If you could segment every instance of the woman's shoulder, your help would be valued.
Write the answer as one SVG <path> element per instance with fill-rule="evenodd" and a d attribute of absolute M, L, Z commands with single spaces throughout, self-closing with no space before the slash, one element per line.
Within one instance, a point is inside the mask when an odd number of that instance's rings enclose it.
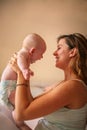
<path fill-rule="evenodd" d="M 64 86 L 66 86 L 72 88 L 77 88 L 75 87 L 80 88 L 78 87 L 82 88 L 80 87 L 85 88 L 87 88 L 87 86 L 84 82 L 83 80 L 79 79 L 70 79 L 72 80 L 68 80 L 64 82 Z"/>
<path fill-rule="evenodd" d="M 65 84 L 65 88 L 67 85 L 68 91 L 69 96 L 70 94 L 71 103 L 72 101 L 71 106 L 74 106 L 70 108 L 78 108 L 84 106 L 86 103 L 87 105 L 87 88 L 85 83 L 81 80 L 77 79 L 73 79 L 73 80 L 66 81 Z"/>
<path fill-rule="evenodd" d="M 62 84 L 62 85 L 64 89 L 64 91 L 67 90 L 67 93 L 71 94 L 70 93 L 73 95 L 79 95 L 77 94 L 81 95 L 79 94 L 84 95 L 82 94 L 86 95 L 85 94 L 87 95 L 87 87 L 85 83 L 81 80 L 77 79 L 72 79 L 74 80 L 68 80 L 63 83 Z"/>
<path fill-rule="evenodd" d="M 83 94 L 84 96 L 87 95 L 87 88 L 83 81 L 80 81 L 80 80 L 75 80 L 73 79 L 73 80 L 67 80 L 67 81 L 63 81 L 63 82 L 61 82 L 61 84 L 58 86 L 58 88 L 56 89 L 59 92 L 59 91 L 66 94 L 67 97 L 67 96 L 72 98 L 74 95 L 76 98 L 77 96 L 79 97 L 80 96 L 82 98 Z M 80 95 L 81 95 L 81 96 Z M 87 96 L 86 97 L 87 97 Z"/>

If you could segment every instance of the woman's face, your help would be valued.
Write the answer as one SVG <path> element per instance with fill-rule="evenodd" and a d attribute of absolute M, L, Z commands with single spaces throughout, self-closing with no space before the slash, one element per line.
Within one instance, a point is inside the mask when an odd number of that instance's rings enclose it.
<path fill-rule="evenodd" d="M 56 62 L 55 66 L 62 69 L 65 69 L 66 66 L 67 68 L 70 60 L 70 56 L 68 55 L 70 55 L 70 51 L 72 51 L 68 48 L 70 47 L 66 44 L 66 42 L 64 38 L 62 39 L 60 39 L 57 46 L 57 50 L 52 54 L 55 56 L 56 60 Z"/>

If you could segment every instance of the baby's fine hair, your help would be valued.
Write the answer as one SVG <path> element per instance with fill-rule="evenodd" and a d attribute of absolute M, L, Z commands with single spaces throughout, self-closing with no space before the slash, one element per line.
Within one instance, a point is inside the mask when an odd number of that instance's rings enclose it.
<path fill-rule="evenodd" d="M 29 34 L 24 38 L 23 42 L 23 46 L 29 48 L 33 47 L 37 48 L 42 46 L 43 43 L 45 46 L 45 41 L 44 40 L 41 36 L 35 33 L 31 33 Z"/>

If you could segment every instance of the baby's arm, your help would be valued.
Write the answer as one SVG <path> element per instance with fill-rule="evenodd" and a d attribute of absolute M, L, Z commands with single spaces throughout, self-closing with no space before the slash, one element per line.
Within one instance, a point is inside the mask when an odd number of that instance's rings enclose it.
<path fill-rule="evenodd" d="M 29 71 L 30 61 L 28 52 L 24 51 L 19 51 L 17 58 L 17 62 L 19 67 L 21 70 L 26 80 L 27 79 L 29 78 Z"/>

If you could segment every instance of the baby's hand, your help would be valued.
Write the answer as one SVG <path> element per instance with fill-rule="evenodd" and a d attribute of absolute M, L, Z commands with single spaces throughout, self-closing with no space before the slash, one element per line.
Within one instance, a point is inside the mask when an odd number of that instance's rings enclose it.
<path fill-rule="evenodd" d="M 30 69 L 29 68 L 29 72 L 31 76 L 34 76 L 34 72 Z"/>
<path fill-rule="evenodd" d="M 29 80 L 30 76 L 33 76 L 34 74 L 34 72 L 29 69 L 25 69 L 24 71 L 23 69 L 23 75 L 26 80 Z"/>

